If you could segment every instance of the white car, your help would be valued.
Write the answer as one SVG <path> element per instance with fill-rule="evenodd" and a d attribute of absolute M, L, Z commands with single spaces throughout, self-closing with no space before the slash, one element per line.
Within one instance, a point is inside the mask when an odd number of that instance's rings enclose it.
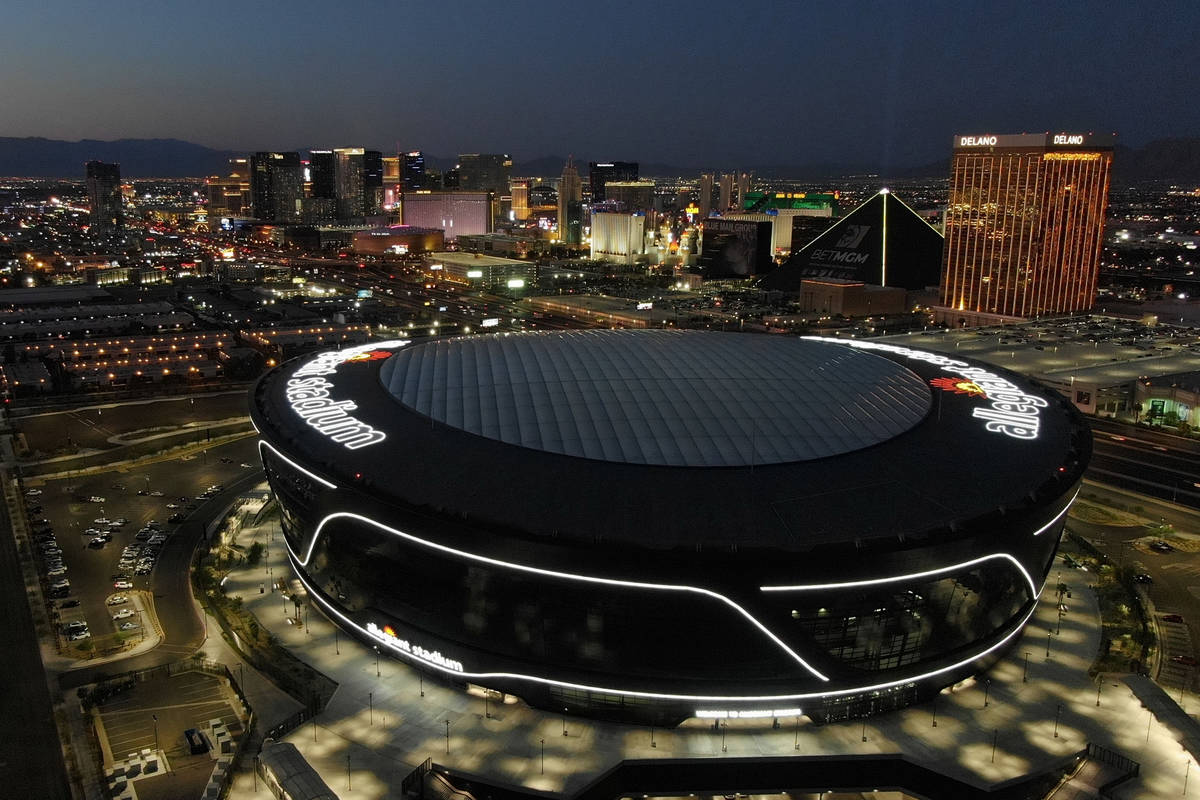
<path fill-rule="evenodd" d="M 64 566 L 58 566 L 58 567 L 51 569 L 47 571 L 47 577 L 61 577 L 67 573 L 67 568 Z"/>
<path fill-rule="evenodd" d="M 71 641 L 79 641 L 90 637 L 90 632 L 85 630 L 71 634 L 68 638 Z"/>
<path fill-rule="evenodd" d="M 104 517 L 100 517 L 102 518 L 97 518 L 92 521 L 96 525 L 102 525 L 106 526 L 110 524 L 110 520 Z"/>
<path fill-rule="evenodd" d="M 241 463 L 240 466 L 242 468 L 253 468 L 252 464 L 246 463 Z"/>
<path fill-rule="evenodd" d="M 132 589 L 133 585 L 132 582 L 124 580 L 118 580 L 120 581 L 115 581 L 113 585 L 115 589 L 123 590 L 124 589 Z"/>
<path fill-rule="evenodd" d="M 135 612 L 134 610 L 127 608 L 119 611 L 113 615 L 113 620 L 120 620 L 128 618 L 134 616 Z"/>
<path fill-rule="evenodd" d="M 35 489 L 30 489 L 25 492 L 26 496 L 33 497 L 39 496 L 43 493 L 42 490 L 34 488 Z"/>
<path fill-rule="evenodd" d="M 150 496 L 155 497 L 160 497 L 164 496 L 164 493 L 160 491 L 156 490 L 150 492 Z"/>
<path fill-rule="evenodd" d="M 118 628 L 122 631 L 127 631 L 136 629 L 140 626 L 135 622 L 126 622 L 120 624 Z"/>
<path fill-rule="evenodd" d="M 175 503 L 168 503 L 167 505 L 166 503 L 166 508 L 171 509 L 177 509 L 181 506 Z"/>
<path fill-rule="evenodd" d="M 118 594 L 112 596 L 107 599 L 106 603 L 111 606 L 120 605 L 128 602 L 128 597 L 122 594 Z"/>
<path fill-rule="evenodd" d="M 106 503 L 106 498 L 99 496 L 92 496 L 89 498 L 89 502 L 96 503 Z"/>

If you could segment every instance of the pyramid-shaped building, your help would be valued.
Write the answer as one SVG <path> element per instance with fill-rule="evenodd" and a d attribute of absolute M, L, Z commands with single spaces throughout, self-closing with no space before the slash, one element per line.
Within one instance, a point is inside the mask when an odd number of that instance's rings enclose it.
<path fill-rule="evenodd" d="M 802 280 L 835 278 L 882 286 L 917 290 L 939 284 L 944 236 L 885 188 L 860 205 L 790 257 L 785 263 L 762 278 L 758 284 L 763 289 L 790 292 L 800 291 Z"/>

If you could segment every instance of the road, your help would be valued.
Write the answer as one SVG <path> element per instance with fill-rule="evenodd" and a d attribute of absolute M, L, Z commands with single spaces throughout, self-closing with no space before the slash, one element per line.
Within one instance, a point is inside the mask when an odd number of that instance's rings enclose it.
<path fill-rule="evenodd" d="M 11 534 L 0 536 L 0 608 L 6 609 L 0 624 L 0 648 L 4 653 L 5 684 L 0 696 L 0 718 L 4 718 L 5 743 L 0 759 L 0 779 L 7 797 L 48 798 L 67 798 L 71 796 L 47 683 L 15 542 Z M 0 525 L 11 532 L 7 510 L 0 507 Z"/>
<path fill-rule="evenodd" d="M 1198 671 L 1171 660 L 1173 656 L 1200 659 L 1200 568 L 1200 553 L 1176 549 L 1162 554 L 1147 546 L 1157 538 L 1154 532 L 1142 526 L 1093 524 L 1072 518 L 1067 523 L 1067 530 L 1089 540 L 1115 564 L 1131 567 L 1150 576 L 1152 582 L 1145 587 L 1159 617 L 1158 629 L 1162 635 L 1162 667 L 1158 679 L 1166 687 L 1185 687 L 1192 689 L 1197 685 Z M 1152 518 L 1157 517 L 1182 531 L 1198 533 L 1196 515 L 1148 498 L 1142 515 Z M 1106 500 L 1127 506 L 1131 500 L 1128 496 L 1113 494 Z M 1163 622 L 1162 615 L 1177 614 L 1183 617 L 1183 624 Z M 1084 491 L 1105 498 L 1104 488 L 1090 485 Z"/>
<path fill-rule="evenodd" d="M 1157 432 L 1106 419 L 1089 418 L 1094 434 L 1094 454 L 1086 476 L 1091 479 L 1190 507 L 1200 509 L 1200 441 Z"/>
<path fill-rule="evenodd" d="M 203 429 L 203 423 L 247 416 L 246 390 L 201 395 L 198 403 L 195 396 L 92 405 L 44 412 L 12 418 L 15 431 L 24 434 L 29 448 L 45 457 L 86 449 L 104 450 L 119 446 L 112 438 L 118 436 L 133 438 L 169 432 L 187 426 Z"/>

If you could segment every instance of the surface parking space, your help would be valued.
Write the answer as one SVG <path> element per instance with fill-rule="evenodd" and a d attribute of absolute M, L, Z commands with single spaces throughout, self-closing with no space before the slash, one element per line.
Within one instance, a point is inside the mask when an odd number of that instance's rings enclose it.
<path fill-rule="evenodd" d="M 232 737 L 237 738 L 242 734 L 242 725 L 229 701 L 229 691 L 222 679 L 199 672 L 190 672 L 169 677 L 153 678 L 111 698 L 100 709 L 104 735 L 113 758 L 118 760 L 146 748 L 155 749 L 155 715 L 157 719 L 158 746 L 166 755 L 169 764 L 182 768 L 189 759 L 200 758 L 210 762 L 209 756 L 191 756 L 183 732 L 190 728 L 203 729 L 210 719 L 222 718 Z"/>

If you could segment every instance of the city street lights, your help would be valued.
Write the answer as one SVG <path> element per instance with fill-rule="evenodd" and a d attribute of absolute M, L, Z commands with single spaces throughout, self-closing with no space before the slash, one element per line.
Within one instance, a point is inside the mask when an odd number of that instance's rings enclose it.
<path fill-rule="evenodd" d="M 984 708 L 987 708 L 989 704 L 989 696 L 991 679 L 984 679 L 985 687 Z"/>
<path fill-rule="evenodd" d="M 373 727 L 373 692 L 369 692 L 369 724 Z"/>
<path fill-rule="evenodd" d="M 564 708 L 564 711 L 562 719 L 562 735 L 567 738 L 568 735 L 567 725 L 566 718 L 567 708 Z"/>
<path fill-rule="evenodd" d="M 1028 667 L 1028 663 L 1031 653 L 1027 651 L 1024 654 L 1024 660 L 1023 675 L 1022 679 L 1023 683 L 1027 682 Z"/>
<path fill-rule="evenodd" d="M 154 728 L 155 748 L 156 753 L 159 749 L 159 745 L 157 719 L 157 714 L 152 715 Z"/>
<path fill-rule="evenodd" d="M 375 654 L 376 666 L 377 677 L 381 677 L 380 667 L 379 654 L 379 650 L 378 646 L 373 646 Z"/>
<path fill-rule="evenodd" d="M 449 731 L 450 725 L 450 721 L 451 720 L 447 719 L 444 721 L 445 725 L 445 740 L 446 754 L 449 755 L 450 751 L 450 738 Z"/>
<path fill-rule="evenodd" d="M 1045 655 L 1046 659 L 1050 659 L 1050 644 L 1053 633 L 1048 630 L 1047 635 L 1046 651 Z"/>
<path fill-rule="evenodd" d="M 721 742 L 722 742 L 721 746 L 722 752 L 727 752 L 726 739 L 726 734 L 727 724 L 725 720 L 721 720 L 720 724 L 722 736 Z"/>
<path fill-rule="evenodd" d="M 540 737 L 539 741 L 541 746 L 541 774 L 545 775 L 544 774 L 544 755 L 545 739 Z"/>
<path fill-rule="evenodd" d="M 995 759 L 995 754 L 997 743 L 998 733 L 998 729 L 994 729 L 993 734 L 993 740 L 991 754 L 991 762 L 994 763 Z"/>
<path fill-rule="evenodd" d="M 1063 706 L 1060 702 L 1056 707 L 1056 715 L 1055 719 L 1053 737 L 1057 739 L 1059 735 L 1058 730 L 1059 722 Z"/>

